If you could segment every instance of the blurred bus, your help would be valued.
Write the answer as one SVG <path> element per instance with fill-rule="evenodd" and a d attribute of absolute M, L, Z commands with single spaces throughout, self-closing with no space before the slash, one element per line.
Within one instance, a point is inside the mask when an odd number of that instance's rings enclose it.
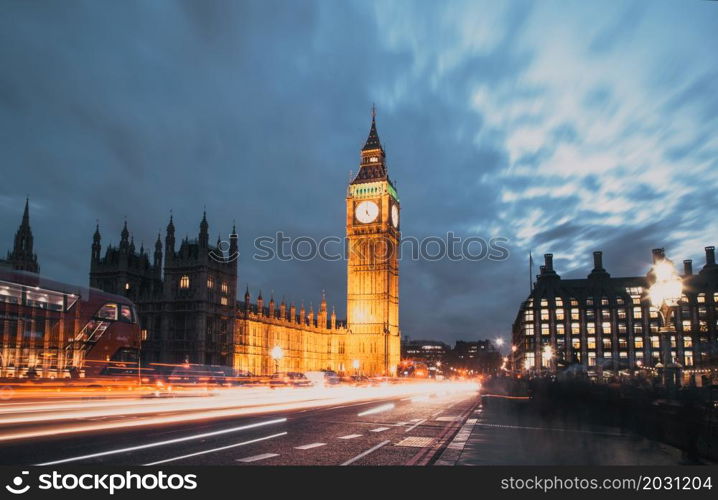
<path fill-rule="evenodd" d="M 141 334 L 137 313 L 132 302 L 123 297 L 106 293 L 97 289 L 80 287 L 48 280 L 32 273 L 0 269 L 0 378 L 13 379 L 56 379 L 105 376 L 108 367 L 117 364 L 125 367 L 138 365 Z"/>

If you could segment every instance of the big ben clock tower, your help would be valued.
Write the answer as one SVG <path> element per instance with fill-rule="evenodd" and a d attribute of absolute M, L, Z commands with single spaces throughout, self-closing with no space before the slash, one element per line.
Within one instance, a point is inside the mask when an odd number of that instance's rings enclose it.
<path fill-rule="evenodd" d="M 361 152 L 360 169 L 349 185 L 346 202 L 347 212 L 346 226 L 348 249 L 347 282 L 347 327 L 349 331 L 349 360 L 360 373 L 371 375 L 381 374 L 394 375 L 400 360 L 399 307 L 399 279 L 398 256 L 400 244 L 399 216 L 400 210 L 399 198 L 396 190 L 388 176 L 385 159 L 385 153 L 379 139 L 373 109 L 371 128 L 366 142 Z"/>

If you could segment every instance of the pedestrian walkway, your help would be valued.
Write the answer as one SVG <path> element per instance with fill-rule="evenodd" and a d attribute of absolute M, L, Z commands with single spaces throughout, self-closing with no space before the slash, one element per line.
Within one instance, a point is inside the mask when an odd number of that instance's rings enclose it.
<path fill-rule="evenodd" d="M 434 464 L 439 465 L 667 465 L 679 464 L 682 460 L 681 450 L 609 427 L 591 425 L 573 420 L 547 420 L 522 410 L 521 405 L 526 403 L 492 401 L 484 407 L 477 408 Z"/>

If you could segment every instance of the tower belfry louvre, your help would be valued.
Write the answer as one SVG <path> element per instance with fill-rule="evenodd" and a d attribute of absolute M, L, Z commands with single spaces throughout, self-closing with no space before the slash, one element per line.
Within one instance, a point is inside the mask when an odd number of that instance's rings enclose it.
<path fill-rule="evenodd" d="M 197 239 L 184 238 L 176 250 L 174 217 L 167 224 L 164 248 L 158 234 L 153 261 L 142 249 L 138 255 L 133 245 L 127 243 L 128 229 L 123 227 L 120 248 L 109 247 L 104 258 L 101 253 L 99 226 L 93 237 L 90 281 L 93 286 L 131 297 L 138 305 L 141 326 L 146 337 L 142 352 L 146 362 L 195 363 L 228 365 L 240 371 L 267 375 L 276 369 L 271 353 L 279 345 L 283 354 L 278 371 L 309 371 L 326 369 L 355 374 L 386 375 L 396 374 L 400 353 L 398 296 L 399 198 L 387 172 L 385 153 L 378 135 L 375 114 L 373 110 L 370 131 L 360 154 L 360 170 L 349 186 L 346 201 L 346 232 L 350 247 L 347 263 L 347 322 L 337 320 L 333 305 L 330 314 L 323 291 L 316 313 L 311 301 L 275 304 L 273 293 L 266 305 L 260 291 L 253 302 L 249 285 L 242 300 L 238 300 L 238 235 L 233 227 L 228 248 L 210 245 L 207 212 L 203 213 Z"/>

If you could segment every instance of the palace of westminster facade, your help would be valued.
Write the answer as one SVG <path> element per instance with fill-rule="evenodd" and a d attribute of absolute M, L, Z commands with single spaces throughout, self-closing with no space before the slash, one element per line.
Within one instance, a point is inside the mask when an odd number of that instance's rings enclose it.
<path fill-rule="evenodd" d="M 209 225 L 205 213 L 200 223 L 198 238 L 176 242 L 174 220 L 170 217 L 164 240 L 158 235 L 152 255 L 143 246 L 137 251 L 125 222 L 119 245 L 106 247 L 103 254 L 99 224 L 96 229 L 91 247 L 90 286 L 111 293 L 127 296 L 137 305 L 143 337 L 141 356 L 145 362 L 192 363 L 230 366 L 239 371 L 260 375 L 273 373 L 276 366 L 271 352 L 278 346 L 283 350 L 278 370 L 301 372 L 324 369 L 369 375 L 395 375 L 400 359 L 398 246 L 400 239 L 398 194 L 387 173 L 385 153 L 377 133 L 374 112 L 368 138 L 362 150 L 359 171 L 347 188 L 346 206 L 347 264 L 347 321 L 339 322 L 333 310 L 329 312 L 323 295 L 317 311 L 269 299 L 266 303 L 260 292 L 253 302 L 247 287 L 243 301 L 237 300 L 238 264 L 238 235 L 233 227 L 228 247 L 222 241 L 213 246 L 209 240 Z M 14 246 L 0 266 L 37 273 L 39 269 L 29 221 L 29 204 L 26 200 L 22 222 L 15 237 Z"/>

